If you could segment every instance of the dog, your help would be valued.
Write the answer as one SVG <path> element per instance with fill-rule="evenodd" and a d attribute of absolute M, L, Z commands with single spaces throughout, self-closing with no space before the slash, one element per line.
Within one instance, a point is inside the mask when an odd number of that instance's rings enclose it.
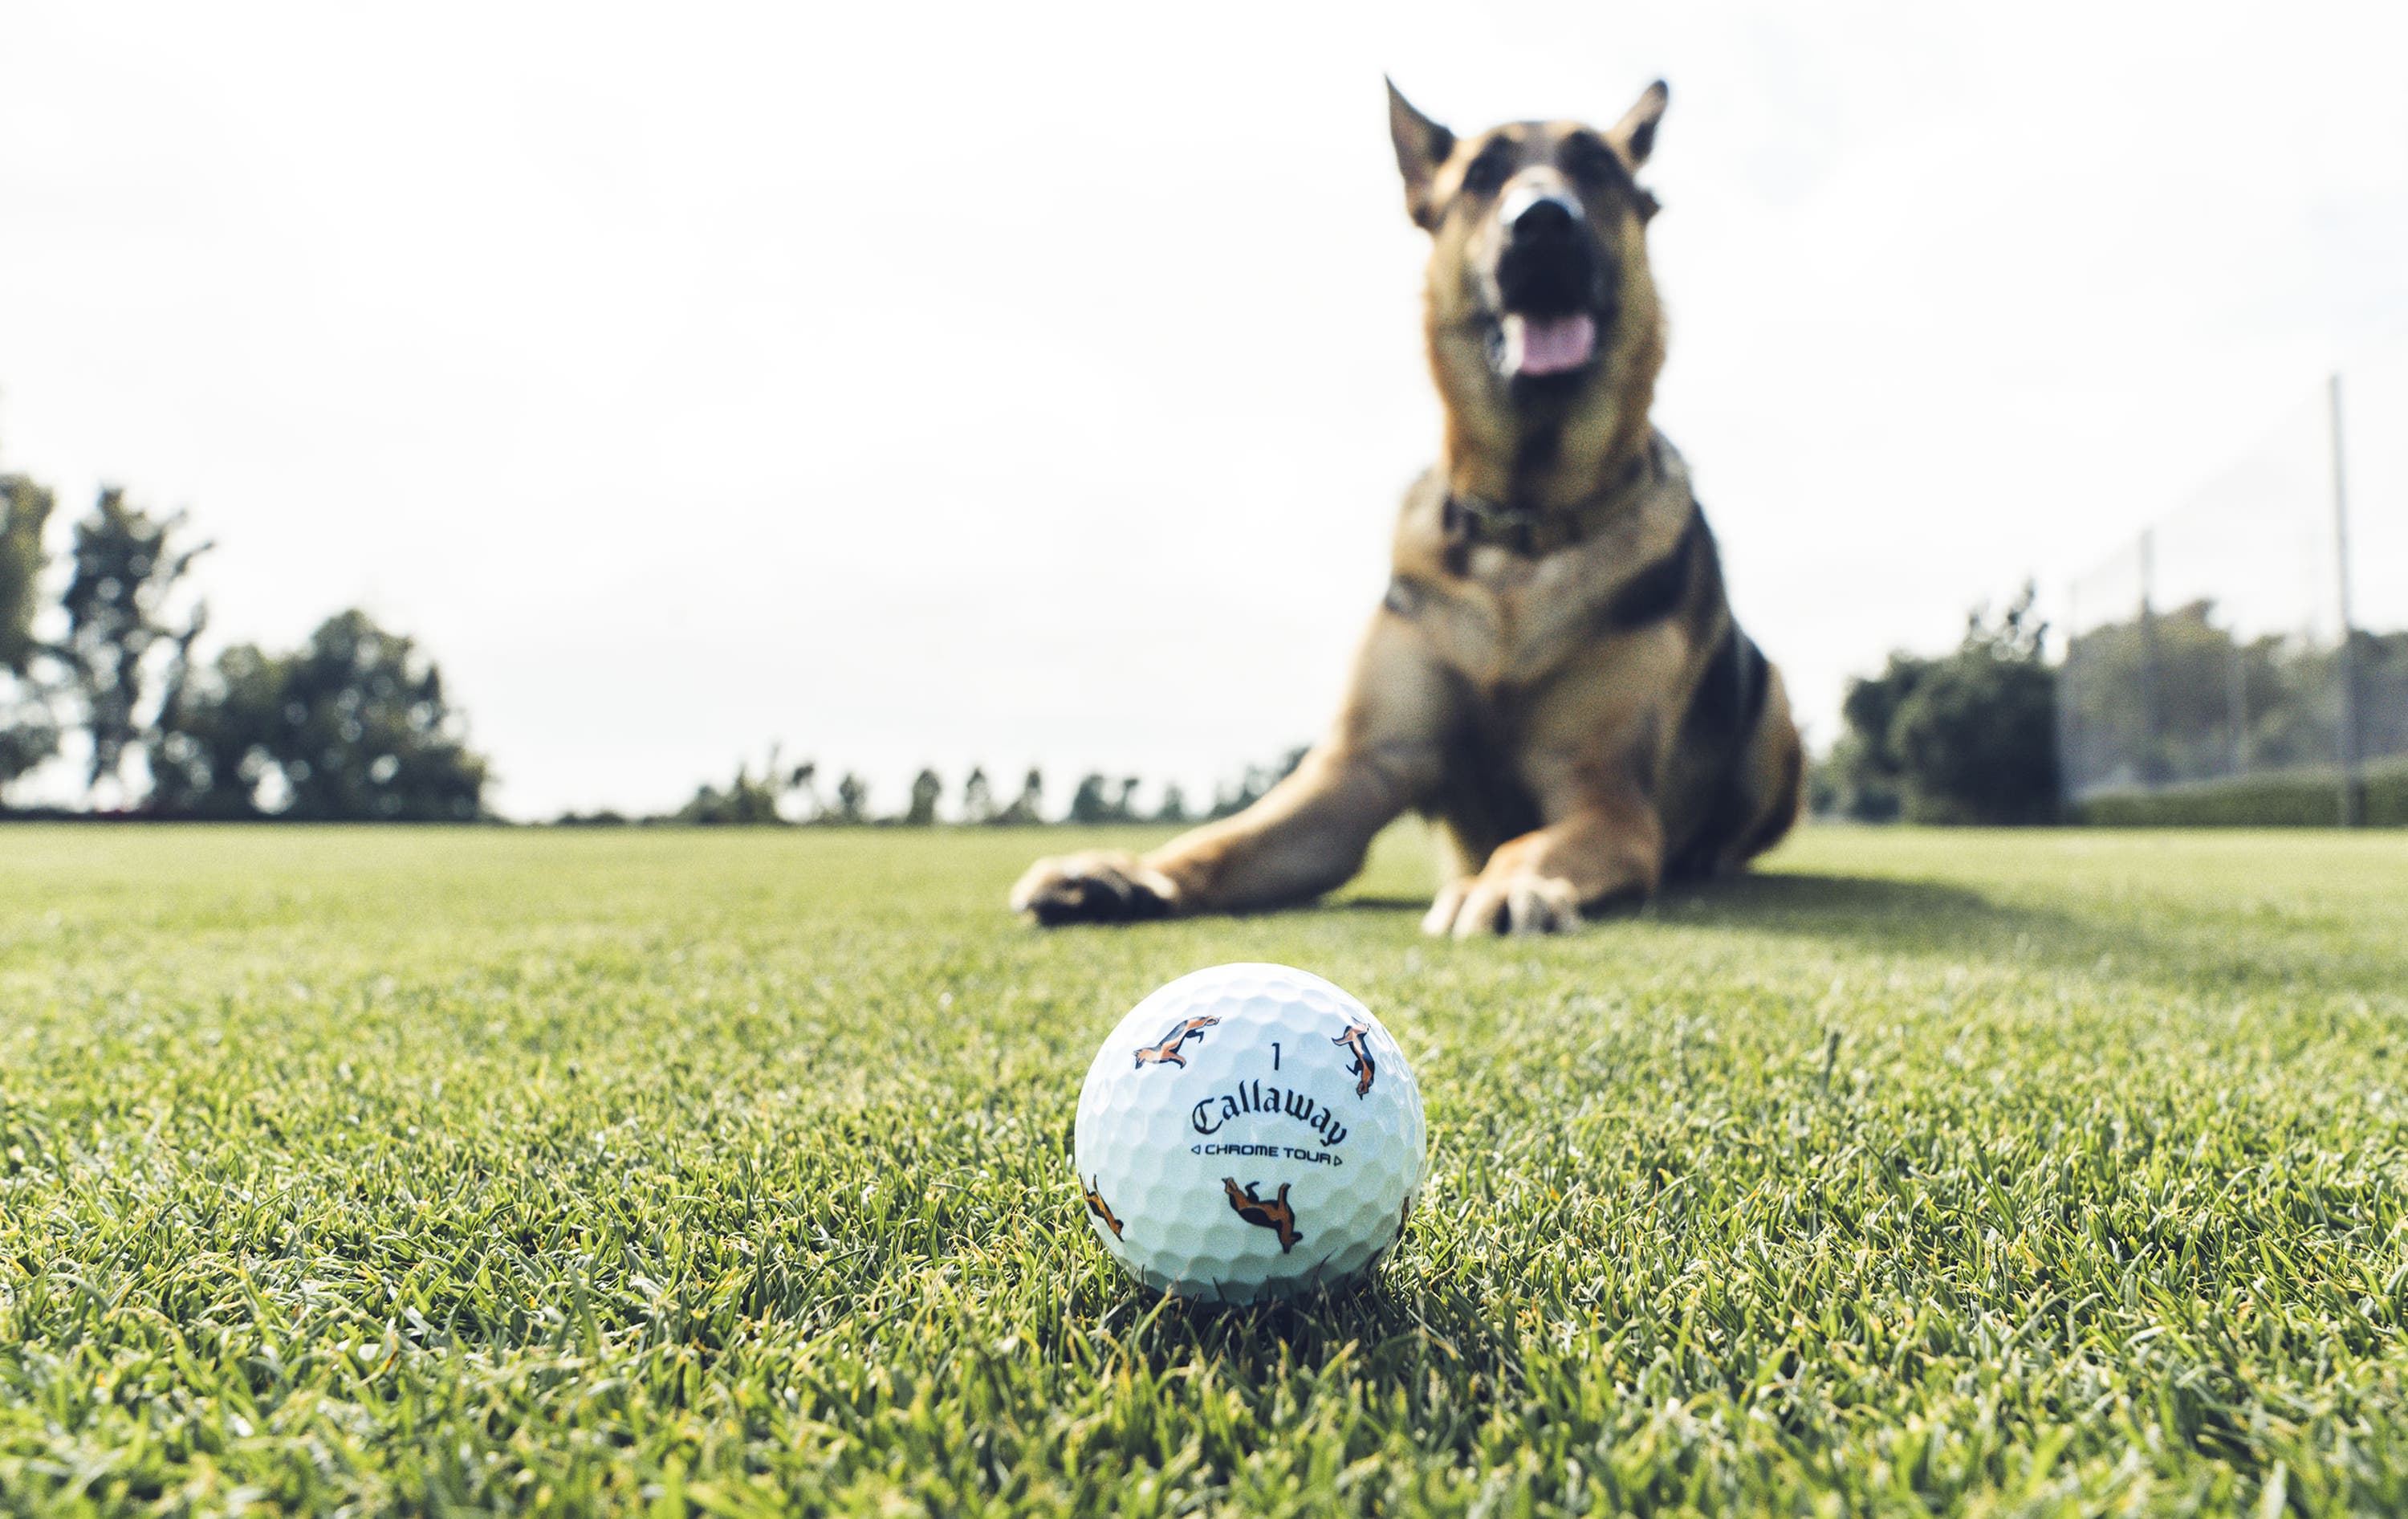
<path fill-rule="evenodd" d="M 1281 1182 L 1275 1199 L 1263 1199 L 1258 1197 L 1255 1182 L 1247 1182 L 1241 1191 L 1234 1178 L 1224 1178 L 1225 1192 L 1233 1210 L 1247 1223 L 1274 1230 L 1280 1241 L 1283 1254 L 1286 1254 L 1304 1238 L 1297 1229 L 1295 1213 L 1288 1200 L 1290 1183 Z"/>
<path fill-rule="evenodd" d="M 1148 1064 L 1185 1066 L 1188 1062 L 1181 1052 L 1189 1039 L 1202 1039 L 1205 1031 L 1221 1022 L 1217 1017 L 1203 1016 L 1187 1020 L 1173 1027 L 1157 1044 L 1139 1047 L 1134 1053 L 1135 1062 L 1133 1068 L 1141 1068 Z"/>
<path fill-rule="evenodd" d="M 1355 1093 L 1358 1097 L 1367 1096 L 1376 1079 L 1376 1062 L 1368 1045 L 1368 1025 L 1351 1025 L 1331 1041 L 1348 1051 L 1350 1062 L 1348 1071 L 1357 1078 Z"/>
<path fill-rule="evenodd" d="M 1011 907 L 1044 925 L 1272 909 L 1315 898 L 1354 876 L 1376 833 L 1407 810 L 1437 823 L 1451 866 L 1422 926 L 1455 937 L 1569 930 L 1609 905 L 1740 867 L 1785 836 L 1800 808 L 1803 752 L 1781 676 L 1730 613 L 1715 541 L 1692 491 L 1686 465 L 1648 415 L 1667 341 L 1645 238 L 1658 204 L 1636 178 L 1651 155 L 1670 93 L 1660 79 L 1607 132 L 1570 121 L 1512 123 L 1461 139 L 1389 88 L 1390 126 L 1410 216 L 1431 238 L 1424 309 L 1427 358 L 1445 411 L 1439 463 L 1406 492 L 1394 537 L 1392 579 L 1362 640 L 1337 720 L 1290 776 L 1241 814 L 1192 830 L 1143 857 L 1105 850 L 1038 861 L 1010 892 Z"/>
<path fill-rule="evenodd" d="M 1082 1189 L 1085 1204 L 1091 1213 L 1118 1239 L 1123 1237 L 1124 1225 L 1091 1182 Z"/>

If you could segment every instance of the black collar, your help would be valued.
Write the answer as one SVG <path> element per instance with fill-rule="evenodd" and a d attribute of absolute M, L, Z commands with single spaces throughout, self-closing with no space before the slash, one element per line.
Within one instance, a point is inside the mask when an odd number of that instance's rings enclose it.
<path fill-rule="evenodd" d="M 1662 467 L 1657 442 L 1652 436 L 1645 450 L 1632 458 L 1606 487 L 1588 498 L 1569 508 L 1533 508 L 1451 491 L 1442 503 L 1441 529 L 1448 541 L 1498 547 L 1526 557 L 1542 557 L 1575 545 L 1621 514 L 1641 492 L 1662 478 Z"/>

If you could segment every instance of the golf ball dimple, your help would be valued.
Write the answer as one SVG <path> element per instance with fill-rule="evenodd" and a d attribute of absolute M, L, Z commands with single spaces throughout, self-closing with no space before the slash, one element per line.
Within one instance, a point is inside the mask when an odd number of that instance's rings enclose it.
<path fill-rule="evenodd" d="M 1195 972 L 1157 990 L 1123 1019 L 1100 1048 L 1083 1082 L 1076 1125 L 1074 1156 L 1088 1217 L 1102 1246 L 1149 1288 L 1236 1303 L 1334 1286 L 1367 1270 L 1399 1240 L 1423 1182 L 1426 1133 L 1419 1092 L 1397 1041 L 1361 1002 L 1322 978 L 1279 965 L 1234 964 Z"/>

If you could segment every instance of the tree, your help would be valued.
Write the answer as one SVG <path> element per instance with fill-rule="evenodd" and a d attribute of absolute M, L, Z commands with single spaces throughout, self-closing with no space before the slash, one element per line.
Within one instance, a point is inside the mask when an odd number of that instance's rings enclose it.
<path fill-rule="evenodd" d="M 924 768 L 913 779 L 908 810 L 901 821 L 904 824 L 913 826 L 931 826 L 937 822 L 937 810 L 943 790 L 941 780 L 933 769 Z"/>
<path fill-rule="evenodd" d="M 1309 750 L 1303 745 L 1288 751 L 1282 761 L 1272 766 L 1248 765 L 1235 788 L 1217 787 L 1215 804 L 1206 816 L 1217 820 L 1244 810 L 1297 768 Z"/>
<path fill-rule="evenodd" d="M 1069 822 L 1085 824 L 1123 824 L 1139 821 L 1134 805 L 1135 793 L 1141 783 L 1140 778 L 1132 776 L 1111 781 L 1097 773 L 1091 773 L 1082 779 L 1069 809 Z"/>
<path fill-rule="evenodd" d="M 33 657 L 39 651 L 33 635 L 33 623 L 39 600 L 41 577 L 48 561 L 42 541 L 47 523 L 56 504 L 52 493 L 22 475 L 0 476 L 0 669 L 21 676 L 28 674 Z"/>
<path fill-rule="evenodd" d="M 488 763 L 467 751 L 444 696 L 439 669 L 418 656 L 413 639 L 380 629 L 363 612 L 351 609 L 326 620 L 287 666 L 283 696 L 290 748 L 281 759 L 292 799 L 285 815 L 309 819 L 387 819 L 396 821 L 469 821 L 479 815 Z"/>
<path fill-rule="evenodd" d="M 1111 806 L 1107 795 L 1107 782 L 1100 774 L 1091 772 L 1080 780 L 1068 810 L 1068 820 L 1074 824 L 1091 825 L 1111 821 Z"/>
<path fill-rule="evenodd" d="M 38 767 L 57 752 L 61 733 L 46 692 L 27 677 L 0 670 L 0 789 Z"/>
<path fill-rule="evenodd" d="M 1836 815 L 1868 823 L 1895 823 L 1903 813 L 1902 785 L 1885 736 L 1878 744 L 1864 732 L 1851 729 L 1842 733 L 1821 762 L 1812 767 L 1808 792 L 1810 804 L 1818 814 Z"/>
<path fill-rule="evenodd" d="M 973 825 L 986 825 L 996 820 L 997 810 L 992 792 L 991 783 L 982 767 L 974 767 L 965 781 L 962 806 L 962 822 Z"/>
<path fill-rule="evenodd" d="M 47 557 L 43 546 L 43 532 L 55 505 L 52 494 L 24 476 L 0 476 L 0 788 L 48 760 L 56 752 L 60 736 L 49 681 L 35 668 L 42 648 L 35 638 L 34 624 Z"/>
<path fill-rule="evenodd" d="M 1851 680 L 1842 706 L 1845 729 L 1820 770 L 1828 775 L 1827 792 L 1841 813 L 1866 822 L 1893 822 L 1904 812 L 1904 766 L 1890 739 L 1897 711 L 1936 661 L 1893 651 L 1880 675 Z"/>
<path fill-rule="evenodd" d="M 278 657 L 247 644 L 230 649 L 173 695 L 150 756 L 155 782 L 150 810 L 165 816 L 272 816 L 308 821 L 466 822 L 480 817 L 489 763 L 468 749 L 459 721 L 446 699 L 439 669 L 418 653 L 413 640 L 380 627 L 363 612 L 351 609 L 323 622 L 298 652 Z"/>
<path fill-rule="evenodd" d="M 581 813 L 572 810 L 564 810 L 552 820 L 550 827 L 619 827 L 627 825 L 631 820 L 614 809 L 605 808 L 589 813 Z"/>
<path fill-rule="evenodd" d="M 169 606 L 193 562 L 211 545 L 182 545 L 183 512 L 161 520 L 127 504 L 122 488 L 105 487 L 89 516 L 76 525 L 71 552 L 72 575 L 62 600 L 67 622 L 65 638 L 58 652 L 69 691 L 77 697 L 90 746 L 86 782 L 89 787 L 119 776 L 124 757 L 153 738 L 158 718 L 185 677 L 192 645 L 206 623 L 206 608 L 197 604 L 179 619 L 170 619 Z"/>
<path fill-rule="evenodd" d="M 996 823 L 1008 825 L 1033 825 L 1043 822 L 1042 811 L 1043 779 L 1039 769 L 1032 767 L 1025 774 L 1020 795 L 996 819 Z"/>
<path fill-rule="evenodd" d="M 783 825 L 796 821 L 790 799 L 799 795 L 804 798 L 803 822 L 815 820 L 820 808 L 812 784 L 818 767 L 808 760 L 789 767 L 782 761 L 781 745 L 772 744 L 757 780 L 747 763 L 740 761 L 734 778 L 725 789 L 705 781 L 675 813 L 645 820 L 694 825 Z M 564 822 L 587 821 L 565 816 Z"/>
<path fill-rule="evenodd" d="M 1190 821 L 1182 789 L 1176 781 L 1167 781 L 1152 821 L 1162 824 L 1182 824 Z"/>
<path fill-rule="evenodd" d="M 2028 824 L 2052 822 L 2059 813 L 2059 790 L 2056 732 L 2056 672 L 2036 657 L 2015 657 L 1979 649 L 1940 663 L 1899 709 L 1893 731 L 1893 745 L 1905 763 L 1907 816 L 1922 823 L 1979 824 Z"/>
<path fill-rule="evenodd" d="M 867 782 L 854 773 L 848 771 L 840 780 L 837 790 L 838 805 L 830 821 L 842 824 L 856 825 L 869 822 L 867 808 L 869 790 Z"/>
<path fill-rule="evenodd" d="M 1826 794 L 1850 814 L 1874 822 L 1900 815 L 1922 823 L 2013 824 L 2047 822 L 2057 816 L 2057 672 L 2044 659 L 2045 624 L 2032 617 L 2035 591 L 2028 584 L 2018 600 L 1994 622 L 1980 609 L 1969 616 L 1964 638 L 1956 652 L 1937 660 L 1894 652 L 1881 675 L 1851 682 L 1842 709 L 1848 729 L 1827 764 Z"/>
<path fill-rule="evenodd" d="M 280 755 L 291 748 L 286 740 L 285 661 L 246 643 L 224 650 L 211 666 L 193 673 L 161 716 L 159 732 L 149 756 L 153 786 L 147 806 L 153 814 L 174 818 L 231 819 L 266 816 L 258 797 L 272 774 L 281 785 Z"/>
<path fill-rule="evenodd" d="M 741 763 L 730 785 L 724 790 L 707 782 L 698 787 L 694 796 L 670 816 L 672 822 L 696 825 L 748 825 L 781 824 L 786 821 L 780 809 L 781 777 L 773 770 L 755 781 L 745 764 Z"/>

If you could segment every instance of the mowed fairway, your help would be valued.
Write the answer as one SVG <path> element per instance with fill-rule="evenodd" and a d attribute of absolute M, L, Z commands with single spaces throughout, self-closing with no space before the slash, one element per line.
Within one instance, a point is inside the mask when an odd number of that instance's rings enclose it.
<path fill-rule="evenodd" d="M 2400 837 L 1808 831 L 1757 876 L 1554 941 L 1429 942 L 1415 928 L 1430 881 L 1416 839 L 1392 835 L 1347 900 L 1282 917 L 1038 934 L 999 907 L 1019 867 L 1068 834 L 0 829 L 0 1511 L 153 1512 L 235 1509 L 1171 1513 L 1175 1512 L 2408 1512 L 2408 841 Z M 1326 973 L 1374 1006 L 1412 1055 L 1430 1106 L 1434 1176 L 1403 1251 L 1374 1286 L 1310 1312 L 1182 1311 L 1135 1296 L 1091 1239 L 1067 1159 L 1078 1083 L 1096 1039 L 1149 989 L 1191 967 L 1273 959 Z"/>

